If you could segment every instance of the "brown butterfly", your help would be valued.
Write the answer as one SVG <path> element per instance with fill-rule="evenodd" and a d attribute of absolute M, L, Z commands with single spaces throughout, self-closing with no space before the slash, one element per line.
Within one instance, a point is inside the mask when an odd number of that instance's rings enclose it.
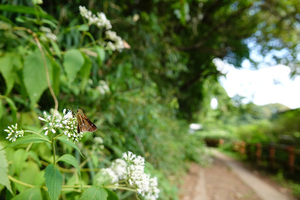
<path fill-rule="evenodd" d="M 85 115 L 81 109 L 77 109 L 77 113 L 76 115 L 78 123 L 77 130 L 78 133 L 83 132 L 93 132 L 97 130 L 97 129 L 96 125 L 91 122 L 89 118 Z"/>

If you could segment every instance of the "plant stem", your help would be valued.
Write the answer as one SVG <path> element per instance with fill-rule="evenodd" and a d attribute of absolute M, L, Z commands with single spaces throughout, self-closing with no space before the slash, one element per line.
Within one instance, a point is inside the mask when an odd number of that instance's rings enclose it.
<path fill-rule="evenodd" d="M 62 188 L 78 188 L 76 187 L 80 188 L 82 186 L 78 185 L 63 185 Z M 84 188 L 88 188 L 92 186 L 93 185 L 83 185 L 82 187 Z"/>
<path fill-rule="evenodd" d="M 55 140 L 62 135 L 64 134 L 62 133 L 60 134 L 55 137 L 54 136 L 54 140 Z"/>
<path fill-rule="evenodd" d="M 52 134 L 52 141 L 53 155 L 53 164 L 56 165 L 56 156 L 55 145 L 54 134 Z"/>
<path fill-rule="evenodd" d="M 8 174 L 8 178 L 12 181 L 21 185 L 32 188 L 35 187 L 36 187 L 36 186 L 29 184 L 23 182 L 16 179 L 9 175 Z"/>

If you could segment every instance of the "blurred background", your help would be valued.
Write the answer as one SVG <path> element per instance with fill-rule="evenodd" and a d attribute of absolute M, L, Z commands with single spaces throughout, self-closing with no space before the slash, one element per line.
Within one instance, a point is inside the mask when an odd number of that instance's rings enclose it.
<path fill-rule="evenodd" d="M 38 118 L 44 111 L 48 111 L 56 105 L 48 85 L 46 75 L 48 73 L 53 91 L 58 101 L 58 110 L 81 108 L 99 129 L 95 132 L 85 135 L 79 148 L 83 151 L 88 151 L 93 143 L 93 138 L 98 136 L 103 138 L 104 149 L 95 154 L 93 163 L 100 168 L 108 165 L 113 160 L 122 156 L 122 152 L 131 151 L 138 155 L 142 155 L 147 161 L 146 169 L 159 178 L 160 199 L 178 199 L 178 190 L 183 174 L 188 170 L 190 161 L 205 166 L 211 162 L 206 146 L 220 146 L 225 151 L 235 152 L 234 145 L 242 141 L 250 146 L 259 143 L 263 145 L 274 144 L 284 148 L 292 145 L 294 149 L 300 149 L 300 96 L 299 92 L 300 80 L 299 76 L 300 3 L 295 0 L 282 1 L 272 0 L 157 0 L 67 1 L 55 0 L 42 2 L 25 0 L 1 0 L 0 11 L 0 138 L 2 146 L 8 144 L 4 130 L 7 126 L 17 122 L 20 127 L 33 130 L 37 130 L 42 127 Z M 80 13 L 79 6 L 84 6 L 94 14 L 102 11 L 110 21 L 112 28 L 96 25 Z M 290 175 L 287 169 L 286 178 L 293 178 L 294 195 L 300 195 L 299 179 L 300 156 L 296 154 L 293 167 L 294 175 Z M 48 72 L 44 68 L 44 62 L 34 37 L 38 37 L 45 53 Z M 272 173 L 285 175 L 284 164 L 276 166 Z M 46 160 L 46 154 L 41 153 L 37 145 L 38 158 Z M 135 198 L 131 193 L 124 195 L 121 191 L 118 195 L 130 199 Z M 115 31 L 121 40 L 109 35 L 108 30 Z M 287 159 L 288 155 L 278 153 L 279 159 Z M 264 152 L 268 158 L 268 149 Z"/>

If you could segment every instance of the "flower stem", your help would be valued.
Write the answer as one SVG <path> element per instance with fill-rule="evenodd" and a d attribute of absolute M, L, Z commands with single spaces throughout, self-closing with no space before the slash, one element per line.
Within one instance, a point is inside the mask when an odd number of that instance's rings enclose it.
<path fill-rule="evenodd" d="M 63 135 L 63 133 L 60 134 L 55 137 L 54 136 L 54 140 L 55 140 L 59 137 Z"/>
<path fill-rule="evenodd" d="M 53 156 L 53 164 L 56 165 L 56 154 L 55 145 L 54 134 L 52 134 L 52 142 Z"/>
<path fill-rule="evenodd" d="M 36 187 L 36 186 L 26 183 L 23 182 L 16 179 L 9 175 L 7 175 L 10 180 L 21 185 L 32 188 L 35 187 Z"/>

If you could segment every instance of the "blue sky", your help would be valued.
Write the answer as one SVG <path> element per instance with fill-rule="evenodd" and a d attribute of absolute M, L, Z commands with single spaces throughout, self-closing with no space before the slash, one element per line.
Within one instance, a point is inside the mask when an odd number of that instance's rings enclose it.
<path fill-rule="evenodd" d="M 243 69 L 236 69 L 231 65 L 219 59 L 215 59 L 213 61 L 221 72 L 226 73 L 226 76 L 220 77 L 219 81 L 225 89 L 230 97 L 232 97 L 236 94 L 246 97 L 244 104 L 251 101 L 258 105 L 263 105 L 271 103 L 280 103 L 289 107 L 293 109 L 300 107 L 300 77 L 298 76 L 291 79 L 289 75 L 290 71 L 289 67 L 282 65 L 270 66 L 272 67 L 260 65 L 260 70 L 253 70 L 245 63 Z"/>

